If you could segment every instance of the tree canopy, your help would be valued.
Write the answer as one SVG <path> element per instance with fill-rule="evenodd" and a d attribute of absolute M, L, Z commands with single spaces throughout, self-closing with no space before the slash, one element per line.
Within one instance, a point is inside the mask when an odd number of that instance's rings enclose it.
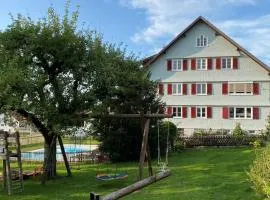
<path fill-rule="evenodd" d="M 78 10 L 72 13 L 69 12 L 69 4 L 67 3 L 64 16 L 59 16 L 53 8 L 49 7 L 47 16 L 36 21 L 21 15 L 12 18 L 12 23 L 4 30 L 0 32 L 0 111 L 22 116 L 33 123 L 44 137 L 45 141 L 45 157 L 52 145 L 55 136 L 67 127 L 81 125 L 84 120 L 82 113 L 88 112 L 101 113 L 107 112 L 109 107 L 111 111 L 121 113 L 133 113 L 144 112 L 151 109 L 156 112 L 160 104 L 160 100 L 156 98 L 156 82 L 151 81 L 144 68 L 140 67 L 140 63 L 134 55 L 130 54 L 121 46 L 105 42 L 100 34 L 92 30 L 80 28 L 77 22 L 78 16 Z M 52 158 L 51 171 L 55 171 L 55 146 Z"/>

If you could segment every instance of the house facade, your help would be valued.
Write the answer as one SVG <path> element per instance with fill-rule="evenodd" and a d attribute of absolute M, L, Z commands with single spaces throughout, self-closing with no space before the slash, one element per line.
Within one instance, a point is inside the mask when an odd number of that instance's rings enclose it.
<path fill-rule="evenodd" d="M 270 111 L 270 79 L 268 66 L 262 62 L 226 35 L 203 17 L 199 17 L 170 43 L 157 54 L 146 60 L 145 66 L 151 73 L 151 79 L 159 81 L 158 94 L 166 104 L 166 112 L 173 114 L 172 122 L 176 124 L 178 128 L 184 129 L 185 136 L 191 134 L 197 129 L 214 130 L 232 130 L 238 122 L 242 128 L 252 133 L 256 133 L 265 128 L 266 119 Z"/>

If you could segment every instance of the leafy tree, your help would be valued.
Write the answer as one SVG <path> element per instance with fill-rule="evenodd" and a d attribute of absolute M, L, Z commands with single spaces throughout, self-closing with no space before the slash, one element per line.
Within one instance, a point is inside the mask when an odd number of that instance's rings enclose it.
<path fill-rule="evenodd" d="M 55 136 L 64 133 L 66 128 L 81 125 L 85 119 L 83 113 L 89 111 L 104 113 L 109 105 L 117 112 L 125 112 L 127 108 L 135 111 L 148 108 L 151 102 L 145 100 L 153 97 L 153 93 L 148 94 L 145 88 L 156 87 L 147 77 L 134 56 L 127 56 L 125 49 L 102 41 L 102 37 L 94 31 L 79 29 L 77 23 L 78 11 L 69 14 L 69 7 L 68 2 L 62 19 L 51 6 L 48 10 L 48 16 L 35 22 L 28 18 L 18 15 L 6 29 L 0 33 L 0 109 L 12 115 L 19 115 L 31 121 L 38 129 L 45 139 L 45 157 L 49 163 L 45 166 L 49 177 L 56 176 L 56 153 Z M 52 156 L 48 159 L 49 150 Z M 132 98 L 126 98 L 127 93 Z M 136 84 L 139 79 L 141 84 Z"/>

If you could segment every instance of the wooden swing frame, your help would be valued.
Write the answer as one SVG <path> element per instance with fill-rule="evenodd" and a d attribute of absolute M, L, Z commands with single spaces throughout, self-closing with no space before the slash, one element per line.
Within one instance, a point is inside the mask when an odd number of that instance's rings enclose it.
<path fill-rule="evenodd" d="M 135 191 L 165 178 L 171 175 L 171 173 L 169 170 L 163 171 L 157 174 L 153 175 L 153 171 L 151 163 L 150 149 L 148 142 L 149 129 L 150 121 L 153 118 L 161 119 L 166 118 L 171 118 L 174 116 L 171 114 L 152 114 L 149 110 L 146 114 L 142 113 L 138 114 L 119 114 L 97 115 L 99 116 L 95 115 L 88 114 L 93 118 L 140 118 L 141 120 L 141 127 L 143 136 L 141 146 L 140 156 L 139 163 L 139 173 L 138 182 L 135 183 L 127 187 L 121 189 L 108 195 L 101 199 L 108 199 L 112 200 L 114 199 L 118 199 L 131 193 Z M 149 177 L 144 179 L 143 178 L 143 172 L 145 159 L 147 160 Z M 90 193 L 90 198 L 91 200 L 95 200 L 100 199 L 100 196 L 95 194 L 96 193 Z"/>

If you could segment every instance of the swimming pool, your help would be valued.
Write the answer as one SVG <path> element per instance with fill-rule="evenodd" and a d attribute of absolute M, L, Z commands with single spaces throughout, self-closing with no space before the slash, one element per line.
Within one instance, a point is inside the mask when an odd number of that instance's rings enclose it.
<path fill-rule="evenodd" d="M 65 144 L 64 146 L 67 157 L 69 160 L 74 159 L 78 156 L 88 153 L 98 148 L 98 145 L 81 145 L 69 144 Z M 22 155 L 22 159 L 25 160 L 39 161 L 43 161 L 44 157 L 44 149 L 42 148 L 43 149 L 39 149 L 28 152 L 23 152 Z M 63 158 L 60 147 L 61 146 L 57 145 L 57 150 L 56 157 L 57 161 L 63 161 Z"/>

